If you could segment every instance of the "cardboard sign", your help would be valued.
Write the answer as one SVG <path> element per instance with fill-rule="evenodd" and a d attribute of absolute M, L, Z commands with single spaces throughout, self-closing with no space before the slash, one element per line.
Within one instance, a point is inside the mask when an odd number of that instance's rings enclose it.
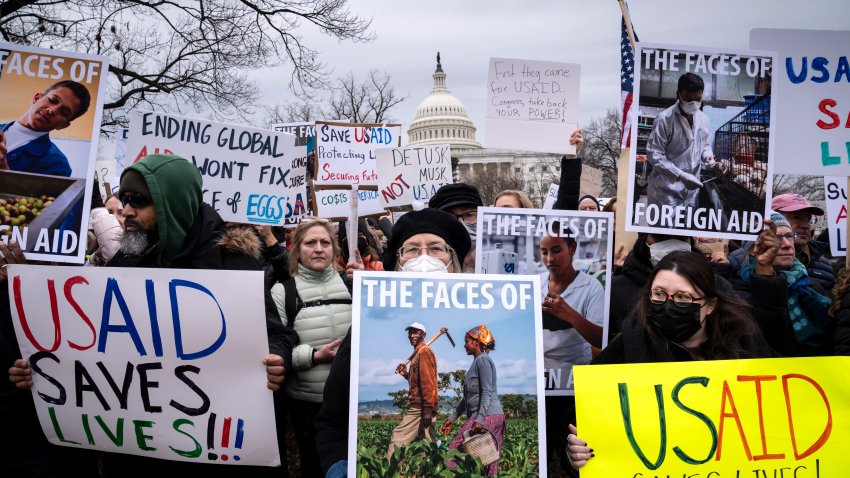
<path fill-rule="evenodd" d="M 33 368 L 33 398 L 43 431 L 52 444 L 190 462 L 275 466 L 279 464 L 272 393 L 266 388 L 266 372 L 261 359 L 268 353 L 262 273 L 257 271 L 91 268 L 10 265 L 8 279 L 15 333 L 23 356 Z"/>
<path fill-rule="evenodd" d="M 12 44 L 0 41 L 0 128 L 6 141 L 8 170 L 0 172 L 0 234 L 4 241 L 13 240 L 20 244 L 28 259 L 81 264 L 85 258 L 88 221 L 108 67 L 108 57 Z M 68 123 L 57 115 L 45 114 L 44 109 L 55 106 L 66 109 L 73 115 L 82 113 Z M 33 139 L 22 127 L 47 132 Z M 89 100 L 88 110 L 82 112 L 82 103 Z"/>
<path fill-rule="evenodd" d="M 294 136 L 273 131 L 145 111 L 133 110 L 131 114 L 128 154 L 133 156 L 134 162 L 149 154 L 160 152 L 180 155 L 197 166 L 203 178 L 204 200 L 214 208 L 225 221 L 283 226 L 288 218 L 302 214 L 305 207 L 306 169 L 307 157 L 295 155 Z"/>
<path fill-rule="evenodd" d="M 502 58 L 490 58 L 487 88 L 486 136 L 485 141 L 488 148 L 495 148 L 557 153 L 575 154 L 575 147 L 569 144 L 569 139 L 579 122 L 579 102 L 580 68 L 578 64 Z"/>
<path fill-rule="evenodd" d="M 401 126 L 397 124 L 372 124 L 338 123 L 316 121 L 316 172 L 314 186 L 352 185 L 365 186 L 378 186 L 378 177 L 375 150 L 379 148 L 399 147 L 401 139 Z"/>
<path fill-rule="evenodd" d="M 850 421 L 850 388 L 847 383 L 846 372 L 850 357 L 820 357 L 586 366 L 576 368 L 576 399 L 578 434 L 597 454 L 581 470 L 582 478 L 675 476 L 702 477 L 843 477 L 850 468 L 850 428 L 842 425 Z"/>
<path fill-rule="evenodd" d="M 850 63 L 848 59 L 850 40 L 850 31 L 832 31 L 777 29 L 752 29 L 750 36 L 750 48 L 778 51 L 778 64 L 774 75 L 773 94 L 782 99 L 773 106 L 777 117 L 775 130 L 777 153 L 775 174 L 850 176 Z"/>
<path fill-rule="evenodd" d="M 379 175 L 378 187 L 382 204 L 386 207 L 410 205 L 417 201 L 426 204 L 441 186 L 453 183 L 450 145 L 434 145 L 434 146 L 382 149 L 376 150 Z"/>
<path fill-rule="evenodd" d="M 351 208 L 350 198 L 352 193 L 351 189 L 344 189 L 337 188 L 333 189 L 313 189 L 313 195 L 314 215 L 317 217 L 339 220 L 344 220 L 349 216 L 349 212 Z M 378 191 L 370 190 L 359 190 L 355 192 L 358 196 L 359 202 L 357 207 L 358 217 L 362 217 L 387 214 L 380 199 Z"/>
<path fill-rule="evenodd" d="M 629 231 L 748 240 L 754 240 L 761 230 L 767 207 L 772 199 L 772 157 L 775 152 L 771 103 L 775 103 L 769 94 L 775 53 L 749 50 L 725 50 L 638 43 L 634 98 L 638 99 L 637 108 L 632 108 L 630 114 L 637 116 L 631 139 L 626 226 Z M 701 108 L 688 117 L 677 99 L 678 83 L 688 79 L 688 74 L 696 75 L 703 83 Z M 683 83 L 684 88 L 697 88 L 695 80 L 690 87 Z"/>
<path fill-rule="evenodd" d="M 830 249 L 833 256 L 846 256 L 847 220 L 847 177 L 835 177 L 825 176 L 824 180 L 826 203 L 826 214 L 828 225 Z"/>
<path fill-rule="evenodd" d="M 582 169 L 580 183 L 580 188 L 579 192 L 581 196 L 586 195 L 591 195 L 599 199 L 601 192 L 603 174 L 601 170 L 587 165 L 582 165 Z M 559 184 L 551 183 L 545 200 L 542 209 L 552 209 L 557 200 Z"/>
<path fill-rule="evenodd" d="M 441 462 L 460 445 L 463 430 L 471 427 L 464 407 L 458 408 L 464 393 L 464 382 L 457 376 L 466 372 L 467 377 L 483 368 L 494 375 L 492 380 L 480 380 L 481 392 L 498 396 L 507 419 L 499 468 L 502 473 L 519 472 L 546 477 L 546 452 L 543 384 L 540 361 L 542 354 L 539 280 L 536 276 L 486 276 L 469 274 L 385 272 L 355 273 L 350 387 L 348 476 L 377 476 L 377 472 L 370 473 L 371 465 L 382 466 L 390 444 L 390 430 L 398 425 L 403 415 L 412 413 L 391 400 L 393 392 L 403 400 L 410 394 L 408 379 L 396 372 L 398 365 L 405 363 L 404 371 L 417 370 L 412 376 L 438 388 L 421 399 L 426 404 L 439 399 L 439 416 L 454 411 L 461 417 L 447 434 L 437 433 L 430 445 Z M 488 329 L 496 347 L 474 363 L 464 344 L 464 335 L 471 329 L 483 325 Z M 415 356 L 406 328 L 413 323 L 424 329 L 430 355 L 421 346 Z M 528 458 L 530 469 L 513 468 L 507 458 L 508 450 L 519 450 Z M 404 451 L 399 443 L 394 449 L 405 467 Z M 479 386 L 479 381 L 466 382 L 467 391 Z M 407 367 L 405 361 L 409 356 L 416 362 L 414 368 Z M 445 377 L 445 386 L 437 385 L 438 377 Z"/>
<path fill-rule="evenodd" d="M 478 210 L 478 233 L 476 239 L 476 274 L 533 274 L 541 277 L 541 299 L 549 292 L 549 274 L 542 253 L 555 247 L 568 248 L 570 242 L 560 239 L 569 237 L 575 243 L 575 251 L 572 257 L 572 268 L 577 272 L 571 284 L 563 291 L 558 291 L 567 304 L 589 321 L 601 329 L 601 342 L 593 343 L 563 318 L 543 313 L 544 367 L 546 395 L 573 395 L 572 365 L 588 364 L 592 358 L 592 347 L 602 348 L 607 344 L 610 297 L 610 278 L 613 238 L 613 213 L 483 207 Z"/>

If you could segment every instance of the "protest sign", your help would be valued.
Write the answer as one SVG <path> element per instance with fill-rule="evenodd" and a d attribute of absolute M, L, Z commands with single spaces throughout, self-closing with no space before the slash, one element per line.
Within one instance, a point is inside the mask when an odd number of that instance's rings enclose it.
<path fill-rule="evenodd" d="M 451 154 L 449 145 L 435 145 L 430 146 L 399 148 L 376 149 L 377 165 L 379 173 L 378 188 L 382 204 L 386 207 L 410 205 L 417 201 L 426 204 L 441 186 L 453 183 L 451 160 Z"/>
<path fill-rule="evenodd" d="M 8 170 L 0 172 L 0 233 L 4 241 L 16 240 L 30 260 L 83 263 L 85 254 L 88 219 L 108 65 L 108 57 L 32 47 L 0 42 L 0 129 L 6 141 Z M 45 112 L 49 108 L 55 108 L 56 112 Z"/>
<path fill-rule="evenodd" d="M 116 167 L 116 160 L 99 160 L 95 162 L 94 177 L 99 183 L 101 188 L 101 194 L 103 194 L 104 189 L 106 186 L 110 186 L 110 190 L 113 185 L 117 187 L 118 183 L 115 173 Z"/>
<path fill-rule="evenodd" d="M 476 239 L 476 274 L 535 274 L 541 277 L 541 297 L 545 297 L 549 290 L 550 272 L 546 255 L 556 255 L 563 277 L 575 277 L 564 291 L 557 291 L 572 308 L 602 331 L 599 338 L 583 336 L 565 319 L 543 312 L 543 352 L 546 395 L 573 395 L 572 365 L 589 363 L 592 357 L 592 347 L 601 348 L 607 344 L 610 295 L 610 260 L 612 256 L 613 218 L 612 213 L 533 209 L 482 207 L 478 210 L 478 233 Z"/>
<path fill-rule="evenodd" d="M 303 214 L 306 196 L 306 156 L 296 156 L 294 146 L 295 137 L 288 134 L 248 127 L 160 113 L 134 110 L 131 114 L 128 154 L 134 162 L 149 154 L 160 152 L 180 155 L 197 166 L 203 179 L 204 201 L 211 205 L 226 221 L 283 226 L 288 218 Z"/>
<path fill-rule="evenodd" d="M 75 268 L 23 265 L 9 265 L 9 285 L 14 329 L 23 355 L 33 369 L 33 398 L 43 431 L 52 444 L 182 461 L 272 466 L 279 464 L 272 394 L 266 387 L 266 371 L 261 361 L 268 352 L 262 273 L 254 271 L 241 271 L 111 268 Z"/>
<path fill-rule="evenodd" d="M 422 274 L 402 272 L 363 272 L 355 275 L 353 316 L 351 334 L 351 359 L 348 476 L 380 476 L 380 470 L 386 470 L 391 431 L 402 419 L 411 424 L 414 436 L 422 407 L 434 407 L 434 417 L 456 411 L 464 396 L 480 386 L 486 395 L 499 398 L 506 420 L 506 430 L 501 441 L 500 475 L 518 471 L 536 476 L 546 476 L 546 452 L 543 385 L 540 361 L 542 354 L 539 280 L 536 276 L 490 276 L 442 273 Z M 466 461 L 457 449 L 464 431 L 472 426 L 461 406 L 458 419 L 447 433 L 440 432 L 431 440 L 414 441 L 408 448 L 404 443 L 393 444 L 395 457 L 410 476 L 424 476 L 423 467 L 441 465 L 445 459 L 454 459 L 459 475 L 479 476 L 480 469 Z M 475 358 L 472 344 L 464 344 L 465 334 L 473 328 L 485 325 L 496 348 Z M 425 332 L 423 340 L 429 346 L 415 349 L 406 328 L 413 323 Z M 419 386 L 410 391 L 407 375 L 424 384 L 422 399 L 417 398 Z M 519 463 L 505 458 L 521 453 L 530 467 L 520 470 Z M 488 413 L 483 424 L 497 432 L 498 418 Z M 432 462 L 419 464 L 409 458 L 424 451 Z M 473 376 L 481 379 L 464 383 L 464 378 Z M 404 375 L 395 372 L 404 363 Z M 433 424 L 443 429 L 444 421 Z M 412 359 L 409 369 L 405 359 Z"/>
<path fill-rule="evenodd" d="M 576 64 L 518 59 L 490 58 L 487 88 L 487 107 L 485 129 L 486 135 L 485 142 L 488 148 L 494 148 L 574 154 L 575 146 L 569 144 L 570 135 L 578 126 L 579 114 L 580 65 Z"/>
<path fill-rule="evenodd" d="M 824 179 L 826 203 L 826 215 L 828 223 L 828 230 L 831 253 L 834 256 L 846 256 L 847 220 L 847 178 L 826 176 Z"/>
<path fill-rule="evenodd" d="M 331 189 L 314 189 L 313 194 L 314 216 L 319 217 L 337 220 L 345 220 L 348 216 L 351 208 L 350 199 L 352 192 L 349 188 L 335 188 Z M 356 190 L 359 199 L 358 210 L 358 216 L 361 217 L 387 214 L 380 199 L 378 191 L 372 190 Z"/>
<path fill-rule="evenodd" d="M 850 176 L 850 63 L 847 58 L 850 53 L 850 31 L 829 31 L 782 29 L 752 29 L 750 36 L 750 48 L 778 51 L 778 63 L 774 78 L 772 94 L 782 100 L 772 105 L 777 121 L 771 135 L 776 137 L 776 155 L 775 174 Z"/>
<path fill-rule="evenodd" d="M 587 165 L 582 165 L 579 195 L 592 195 L 598 199 L 601 193 L 602 179 L 603 174 L 601 170 Z M 559 188 L 559 184 L 551 183 L 545 200 L 542 209 L 552 209 L 557 199 Z"/>
<path fill-rule="evenodd" d="M 581 470 L 582 478 L 621 477 L 775 477 L 819 478 L 843 477 L 850 468 L 850 428 L 842 426 L 850 421 L 850 393 L 845 372 L 850 364 L 848 357 L 819 357 L 581 366 L 576 368 L 576 401 L 578 433 L 597 453 Z"/>
<path fill-rule="evenodd" d="M 131 162 L 133 158 L 127 158 L 127 143 L 129 136 L 129 128 L 120 128 L 116 136 L 114 144 L 114 155 L 116 166 L 114 173 L 115 179 L 120 180 L 120 177 L 124 170 Z"/>
<path fill-rule="evenodd" d="M 316 121 L 316 162 L 314 186 L 353 185 L 378 187 L 378 175 L 376 167 L 376 148 L 384 148 L 399 147 L 401 139 L 401 125 L 395 124 L 341 123 Z"/>
<path fill-rule="evenodd" d="M 771 74 L 776 53 L 744 50 L 719 50 L 640 43 L 638 47 L 634 97 L 639 101 L 631 114 L 638 116 L 631 131 L 626 230 L 630 231 L 746 240 L 755 238 L 761 230 L 766 210 L 772 196 L 772 164 L 774 136 L 771 132 L 774 117 L 771 113 Z M 678 96 L 684 98 L 685 104 L 677 101 Z"/>
<path fill-rule="evenodd" d="M 552 209 L 554 205 L 557 200 L 557 196 L 559 191 L 559 184 L 551 183 L 544 202 L 542 209 Z"/>

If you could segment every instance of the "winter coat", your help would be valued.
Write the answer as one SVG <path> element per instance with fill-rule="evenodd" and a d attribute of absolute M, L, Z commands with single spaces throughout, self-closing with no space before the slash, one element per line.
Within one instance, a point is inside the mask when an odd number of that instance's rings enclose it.
<path fill-rule="evenodd" d="M 827 293 L 834 287 L 836 280 L 836 274 L 833 265 L 828 259 L 823 256 L 824 251 L 829 247 L 827 244 L 816 241 L 809 241 L 808 244 L 810 255 L 808 263 L 806 265 L 807 273 L 811 282 Z M 746 254 L 746 248 L 742 247 L 729 254 L 728 258 L 730 266 L 736 273 L 740 273 L 741 266 Z"/>
<path fill-rule="evenodd" d="M 841 299 L 841 307 L 836 316 L 836 328 L 834 336 L 834 355 L 850 355 L 850 292 Z"/>
<path fill-rule="evenodd" d="M 349 329 L 338 350 L 329 373 L 324 390 L 324 397 L 320 411 L 316 418 L 315 423 L 316 434 L 315 439 L 323 473 L 327 473 L 328 469 L 336 463 L 348 457 L 349 404 L 351 355 L 351 333 Z"/>
<path fill-rule="evenodd" d="M 286 380 L 285 389 L 287 396 L 300 400 L 316 403 L 322 402 L 325 383 L 331 368 L 331 363 L 313 364 L 313 351 L 337 339 L 341 339 L 350 328 L 352 311 L 352 304 L 328 304 L 301 308 L 294 320 L 287 317 L 285 306 L 287 292 L 283 284 L 279 283 L 272 287 L 271 293 L 283 323 L 294 329 L 299 336 L 300 342 L 292 351 L 292 363 L 295 374 L 291 374 Z M 305 304 L 316 300 L 337 299 L 352 299 L 348 289 L 339 274 L 331 266 L 320 272 L 313 271 L 299 264 L 297 273 L 294 277 L 298 295 Z"/>

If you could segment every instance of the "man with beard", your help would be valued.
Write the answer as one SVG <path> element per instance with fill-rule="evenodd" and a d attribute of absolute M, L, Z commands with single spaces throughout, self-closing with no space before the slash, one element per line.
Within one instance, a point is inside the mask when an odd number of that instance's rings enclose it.
<path fill-rule="evenodd" d="M 406 327 L 410 343 L 414 348 L 414 356 L 411 361 L 409 372 L 404 364 L 397 365 L 396 372 L 408 380 L 409 388 L 409 398 L 410 407 L 401 422 L 394 430 L 391 438 L 387 455 L 389 460 L 392 455 L 395 447 L 407 445 L 419 437 L 424 435 L 427 440 L 433 440 L 435 436 L 435 429 L 433 421 L 438 402 L 437 373 L 437 365 L 434 353 L 425 343 L 426 330 L 423 324 L 415 322 Z"/>
<path fill-rule="evenodd" d="M 257 258 L 224 246 L 226 231 L 224 222 L 211 206 L 202 201 L 202 176 L 193 164 L 176 155 L 149 155 L 129 167 L 122 173 L 118 197 L 122 203 L 125 229 L 119 250 L 106 265 L 112 267 L 132 267 L 243 270 L 261 270 Z M 212 465 L 154 459 L 136 456 L 105 453 L 101 456 L 106 477 L 161 476 L 198 476 L 216 472 Z M 279 390 L 284 382 L 284 373 L 291 368 L 291 349 L 299 341 L 294 331 L 283 325 L 268 290 L 265 290 L 265 299 L 269 354 L 263 358 L 267 374 L 267 387 L 273 391 Z M 18 360 L 10 371 L 10 378 L 20 388 L 32 387 L 31 370 L 25 360 Z M 286 466 L 282 468 L 240 467 L 240 476 L 287 476 Z M 280 402 L 276 398 L 275 405 L 279 425 L 283 423 L 281 411 L 277 410 Z M 285 460 L 285 451 L 281 451 L 281 460 Z M 279 439 L 279 446 L 283 446 L 283 441 Z"/>

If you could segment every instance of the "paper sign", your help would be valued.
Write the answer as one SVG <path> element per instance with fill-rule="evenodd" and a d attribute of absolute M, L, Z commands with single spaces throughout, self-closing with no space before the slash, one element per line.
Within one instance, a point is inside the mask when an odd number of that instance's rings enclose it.
<path fill-rule="evenodd" d="M 626 219 L 626 231 L 748 240 L 754 240 L 761 230 L 767 207 L 772 197 L 772 158 L 775 150 L 771 104 L 777 102 L 771 96 L 771 74 L 776 61 L 775 53 L 762 51 L 718 49 L 638 43 L 634 98 L 639 102 L 630 112 L 638 117 L 632 129 Z M 689 107 L 697 108 L 689 117 L 677 99 L 680 81 Z"/>
<path fill-rule="evenodd" d="M 212 206 L 226 221 L 283 226 L 289 217 L 303 214 L 305 206 L 306 168 L 307 160 L 306 156 L 297 156 L 292 135 L 267 130 L 145 111 L 133 110 L 131 114 L 130 135 L 127 154 L 134 156 L 133 163 L 148 154 L 171 153 L 182 156 L 197 166 L 203 178 L 204 201 Z"/>
<path fill-rule="evenodd" d="M 552 208 L 557 200 L 557 196 L 559 191 L 559 184 L 551 183 L 544 202 L 542 209 L 552 209 Z"/>
<path fill-rule="evenodd" d="M 409 205 L 416 201 L 426 204 L 441 186 L 453 183 L 451 160 L 451 154 L 449 145 L 435 145 L 430 146 L 384 149 L 376 150 L 379 175 L 378 187 L 382 204 L 386 207 Z"/>
<path fill-rule="evenodd" d="M 376 167 L 376 148 L 400 147 L 401 126 L 397 124 L 373 124 L 335 123 L 316 121 L 316 155 L 317 165 L 314 186 L 348 185 L 378 186 L 378 173 Z"/>
<path fill-rule="evenodd" d="M 418 465 L 408 457 L 414 456 L 418 461 L 431 460 L 429 470 L 442 466 L 449 453 L 457 453 L 465 430 L 472 427 L 464 407 L 458 407 L 463 397 L 480 386 L 484 394 L 498 396 L 506 418 L 498 468 L 499 476 L 516 475 L 546 476 L 546 451 L 543 384 L 540 359 L 542 354 L 539 282 L 536 276 L 490 276 L 445 273 L 365 272 L 355 274 L 351 339 L 351 370 L 349 407 L 348 476 L 381 476 L 379 468 L 388 469 L 387 452 L 390 446 L 391 430 L 399 425 L 402 415 L 413 413 L 403 402 L 411 394 L 408 379 L 395 371 L 403 362 L 405 371 L 426 385 L 421 399 L 413 399 L 439 409 L 437 427 L 443 426 L 446 414 L 455 410 L 459 417 L 448 434 L 436 433 L 433 441 L 424 439 L 409 446 L 429 446 L 424 454 L 421 448 L 405 453 L 402 442 L 393 445 L 399 468 L 409 470 L 407 476 L 435 476 L 404 467 Z M 483 325 L 487 330 L 496 348 L 473 362 L 474 357 L 463 343 L 466 332 Z M 414 323 L 423 330 L 430 355 L 420 345 L 416 357 L 405 327 Z M 465 476 L 480 476 L 480 468 L 464 463 Z M 520 449 L 527 467 L 520 469 L 520 461 L 507 458 Z M 483 419 L 486 427 L 496 426 L 491 415 Z M 469 377 L 475 372 L 481 379 L 464 382 L 462 375 Z M 391 399 L 393 392 L 402 399 L 400 403 Z M 404 362 L 409 356 L 415 365 L 409 365 Z"/>
<path fill-rule="evenodd" d="M 776 174 L 850 176 L 850 90 L 850 63 L 848 59 L 850 40 L 850 31 L 832 31 L 777 29 L 752 29 L 750 36 L 750 48 L 778 51 L 778 62 L 774 77 L 772 94 L 782 100 L 773 104 L 774 113 L 777 117 L 774 132 L 776 139 Z"/>
<path fill-rule="evenodd" d="M 8 281 L 14 327 L 22 355 L 33 366 L 33 399 L 44 434 L 52 444 L 187 462 L 275 466 L 279 464 L 272 393 L 266 388 L 266 371 L 261 361 L 268 352 L 262 273 L 257 271 L 91 268 L 10 265 Z"/>
<path fill-rule="evenodd" d="M 0 130 L 5 136 L 7 170 L 0 172 L 0 234 L 4 241 L 15 240 L 26 254 L 27 259 L 81 264 L 85 258 L 88 221 L 108 67 L 108 57 L 19 45 L 0 41 Z M 66 109 L 76 116 L 68 124 L 46 110 L 57 107 Z M 34 139 L 21 128 L 48 132 Z"/>
<path fill-rule="evenodd" d="M 542 299 L 549 291 L 550 272 L 544 262 L 543 249 L 549 251 L 556 247 L 574 251 L 571 255 L 571 270 L 564 269 L 563 276 L 574 278 L 564 291 L 557 291 L 571 308 L 601 330 L 601 341 L 593 344 L 562 317 L 543 312 L 544 362 L 546 395 L 573 395 L 572 365 L 588 364 L 592 358 L 592 347 L 602 348 L 607 344 L 611 269 L 608 265 L 612 256 L 613 226 L 613 213 L 598 212 L 480 207 L 478 211 L 478 233 L 476 239 L 476 273 L 489 274 L 532 274 L 541 276 Z"/>
<path fill-rule="evenodd" d="M 846 255 L 847 221 L 847 177 L 832 177 L 828 176 L 824 178 L 826 205 L 826 216 L 828 223 L 829 239 L 831 255 L 838 257 Z"/>
<path fill-rule="evenodd" d="M 575 147 L 569 144 L 569 139 L 579 122 L 579 103 L 580 65 L 576 64 L 516 59 L 490 58 L 487 88 L 486 137 L 485 142 L 488 148 L 495 148 L 557 153 L 575 154 Z"/>
<path fill-rule="evenodd" d="M 116 185 L 124 169 L 129 165 L 127 155 L 127 141 L 129 137 L 129 128 L 120 128 L 116 136 L 114 144 L 115 149 L 114 153 L 114 157 L 116 165 L 114 174 Z M 134 158 L 130 158 L 131 161 Z"/>
<path fill-rule="evenodd" d="M 581 470 L 582 478 L 623 477 L 781 477 L 843 477 L 850 468 L 850 428 L 842 425 L 850 422 L 850 390 L 845 373 L 850 364 L 849 357 L 819 357 L 748 360 L 582 366 L 576 368 L 576 401 L 578 434 L 596 453 Z"/>
<path fill-rule="evenodd" d="M 346 219 L 349 215 L 350 207 L 349 198 L 351 193 L 350 189 L 315 189 L 313 192 L 315 210 L 314 215 L 318 217 L 341 220 Z M 387 214 L 380 199 L 378 191 L 370 190 L 357 190 L 359 202 L 358 207 L 358 217 Z"/>

